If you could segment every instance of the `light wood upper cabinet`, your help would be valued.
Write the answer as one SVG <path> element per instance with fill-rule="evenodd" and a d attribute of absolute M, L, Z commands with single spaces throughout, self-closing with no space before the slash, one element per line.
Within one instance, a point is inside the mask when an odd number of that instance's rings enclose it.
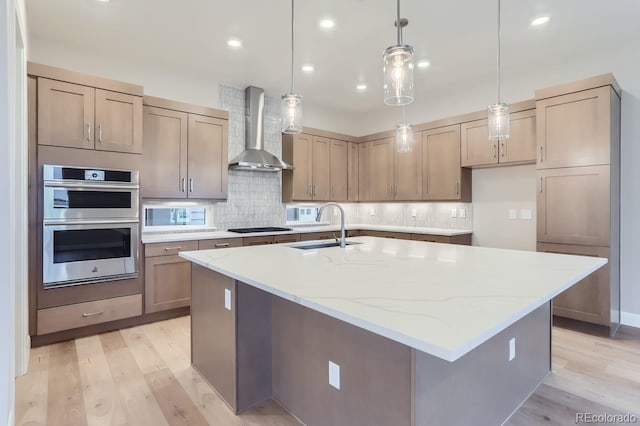
<path fill-rule="evenodd" d="M 348 197 L 348 183 L 349 179 L 348 174 L 348 168 L 349 164 L 348 157 L 348 146 L 347 142 L 336 140 L 331 140 L 330 159 L 330 199 L 333 201 L 347 201 Z"/>
<path fill-rule="evenodd" d="M 331 169 L 330 164 L 331 139 L 315 136 L 313 136 L 312 151 L 312 170 L 313 200 L 330 200 L 330 173 Z"/>
<path fill-rule="evenodd" d="M 463 123 L 461 126 L 461 165 L 465 167 L 498 164 L 498 141 L 489 140 L 488 123 L 486 119 Z"/>
<path fill-rule="evenodd" d="M 422 132 L 422 180 L 423 200 L 461 200 L 463 190 L 470 186 L 470 182 L 462 182 L 462 172 L 460 161 L 460 148 L 461 126 L 455 125 Z"/>
<path fill-rule="evenodd" d="M 358 143 L 358 197 L 359 201 L 368 201 L 372 200 L 371 196 L 370 165 L 371 164 L 370 160 L 371 146 L 372 142 Z"/>
<path fill-rule="evenodd" d="M 532 163 L 536 161 L 536 110 L 534 109 L 510 114 L 510 136 L 508 139 L 499 141 L 499 163 Z"/>
<path fill-rule="evenodd" d="M 358 148 L 358 144 L 350 142 L 348 145 L 348 201 L 359 201 L 359 167 Z"/>
<path fill-rule="evenodd" d="M 297 134 L 293 136 L 293 143 L 291 148 L 293 153 L 293 159 L 290 164 L 294 165 L 295 169 L 293 173 L 293 194 L 292 198 L 296 200 L 313 200 L 312 185 L 313 178 L 312 173 L 312 136 L 305 134 Z"/>
<path fill-rule="evenodd" d="M 422 176 L 423 166 L 422 146 L 421 142 L 422 132 L 413 134 L 414 142 L 413 150 L 409 152 L 398 152 L 397 145 L 393 147 L 394 162 L 393 167 L 394 171 L 393 192 L 393 200 L 422 200 L 423 180 Z"/>
<path fill-rule="evenodd" d="M 95 89 L 90 87 L 42 78 L 38 78 L 37 92 L 38 102 L 38 144 L 77 148 L 94 149 L 94 119 Z"/>
<path fill-rule="evenodd" d="M 141 183 L 142 196 L 146 198 L 182 198 L 205 199 L 225 199 L 227 195 L 228 156 L 227 151 L 227 120 L 212 117 L 145 105 L 143 117 L 144 137 L 144 147 Z"/>
<path fill-rule="evenodd" d="M 537 121 L 538 169 L 607 164 L 611 164 L 611 153 L 612 129 L 620 128 L 618 123 L 612 123 L 612 101 L 620 102 L 610 86 L 596 88 L 540 100 L 536 101 Z"/>
<path fill-rule="evenodd" d="M 370 191 L 370 198 L 375 201 L 393 200 L 394 158 L 393 152 L 394 148 L 393 138 L 384 138 L 386 139 L 377 140 L 370 143 L 369 173 Z"/>
<path fill-rule="evenodd" d="M 142 153 L 142 97 L 96 89 L 95 98 L 95 120 L 97 136 L 95 146 L 96 150 L 136 153 Z"/>
<path fill-rule="evenodd" d="M 38 144 L 129 153 L 142 153 L 142 97 L 43 78 L 38 78 Z"/>
<path fill-rule="evenodd" d="M 188 158 L 188 198 L 197 198 L 222 199 L 227 197 L 228 157 L 227 150 L 227 120 L 193 114 L 189 114 Z"/>
<path fill-rule="evenodd" d="M 187 173 L 188 121 L 188 113 L 148 106 L 144 106 L 143 123 L 144 147 L 145 145 L 143 167 L 141 172 L 143 179 L 142 196 L 146 198 L 183 198 L 187 197 L 186 186 Z"/>
<path fill-rule="evenodd" d="M 537 241 L 565 244 L 604 246 L 610 245 L 610 166 L 592 166 L 590 167 L 564 168 L 538 171 L 537 224 Z"/>

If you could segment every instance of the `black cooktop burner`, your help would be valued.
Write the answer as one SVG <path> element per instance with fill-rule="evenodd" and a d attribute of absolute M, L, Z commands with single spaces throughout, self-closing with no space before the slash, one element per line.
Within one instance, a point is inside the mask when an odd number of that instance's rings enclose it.
<path fill-rule="evenodd" d="M 254 228 L 244 228 L 232 229 L 228 229 L 229 232 L 240 233 L 247 233 L 268 232 L 273 232 L 290 231 L 291 229 L 292 228 L 272 227 L 256 227 Z"/>

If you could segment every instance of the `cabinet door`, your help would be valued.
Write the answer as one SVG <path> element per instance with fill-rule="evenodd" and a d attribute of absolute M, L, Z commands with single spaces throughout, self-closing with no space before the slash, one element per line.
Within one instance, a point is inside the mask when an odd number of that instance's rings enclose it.
<path fill-rule="evenodd" d="M 553 314 L 559 316 L 609 326 L 611 314 L 610 309 L 610 263 L 607 264 L 573 286 L 553 299 Z M 596 247 L 538 243 L 537 251 L 542 252 L 578 255 L 609 258 L 610 250 L 605 247 Z"/>
<path fill-rule="evenodd" d="M 394 157 L 393 153 L 394 149 L 393 138 L 388 138 L 371 142 L 370 149 L 370 193 L 371 199 L 376 201 L 389 200 L 393 200 L 393 175 Z"/>
<path fill-rule="evenodd" d="M 38 144 L 77 148 L 94 149 L 94 109 L 95 89 L 89 87 L 42 78 L 38 78 L 38 87 L 37 91 L 38 101 Z"/>
<path fill-rule="evenodd" d="M 609 246 L 610 224 L 610 173 L 609 166 L 584 167 L 542 170 L 538 172 L 537 223 L 537 238 L 538 242 L 600 246 Z"/>
<path fill-rule="evenodd" d="M 423 161 L 422 178 L 423 200 L 461 200 L 460 129 L 460 125 L 446 127 L 425 131 L 422 135 L 422 149 Z"/>
<path fill-rule="evenodd" d="M 393 168 L 395 172 L 393 188 L 393 199 L 405 201 L 408 200 L 422 200 L 422 178 L 423 160 L 421 139 L 422 137 L 422 132 L 418 132 L 413 135 L 414 139 L 413 150 L 409 152 L 398 152 L 394 145 L 394 166 Z"/>
<path fill-rule="evenodd" d="M 280 235 L 275 235 L 273 236 L 273 240 L 275 244 L 296 242 L 300 241 L 300 234 L 284 234 Z"/>
<path fill-rule="evenodd" d="M 292 165 L 296 168 L 293 172 L 293 200 L 312 200 L 312 136 L 305 134 L 298 134 L 293 136 L 293 161 Z"/>
<path fill-rule="evenodd" d="M 220 249 L 232 247 L 242 247 L 242 238 L 231 238 L 229 239 L 224 239 L 202 240 L 198 241 L 198 250 Z"/>
<path fill-rule="evenodd" d="M 598 88 L 536 101 L 537 121 L 538 169 L 610 164 L 611 124 L 611 95 L 611 90 L 609 86 Z"/>
<path fill-rule="evenodd" d="M 461 124 L 461 163 L 462 167 L 489 165 L 498 163 L 498 142 L 493 140 L 488 139 L 489 134 L 487 120 L 486 119 Z"/>
<path fill-rule="evenodd" d="M 350 142 L 348 145 L 348 201 L 359 201 L 359 165 L 358 148 L 358 144 Z"/>
<path fill-rule="evenodd" d="M 243 241 L 243 246 L 253 246 L 260 245 L 273 244 L 274 242 L 274 236 L 272 235 L 268 235 L 266 236 L 262 236 L 246 237 L 242 239 Z"/>
<path fill-rule="evenodd" d="M 191 262 L 184 259 L 176 255 L 170 256 L 147 257 L 145 260 L 145 312 L 148 313 L 171 309 L 189 305 L 190 299 L 191 267 Z"/>
<path fill-rule="evenodd" d="M 95 100 L 96 150 L 132 153 L 142 153 L 142 97 L 104 90 L 96 89 Z"/>
<path fill-rule="evenodd" d="M 227 183 L 228 161 L 227 148 L 228 144 L 227 137 L 227 121 L 215 118 L 193 114 L 189 114 L 188 145 L 188 198 L 226 199 L 227 195 Z"/>
<path fill-rule="evenodd" d="M 330 159 L 331 139 L 313 136 L 312 153 L 312 166 L 313 198 L 315 200 L 330 200 Z"/>
<path fill-rule="evenodd" d="M 346 142 L 337 140 L 331 140 L 330 157 L 330 199 L 333 201 L 346 201 L 348 198 L 348 148 Z"/>
<path fill-rule="evenodd" d="M 147 106 L 143 108 L 144 147 L 141 175 L 141 188 L 142 196 L 146 198 L 187 198 L 187 150 L 188 114 L 181 112 Z"/>
<path fill-rule="evenodd" d="M 529 110 L 516 113 L 510 115 L 510 137 L 505 140 L 500 140 L 499 149 L 499 163 L 511 163 L 536 162 L 536 110 Z"/>
<path fill-rule="evenodd" d="M 367 201 L 371 200 L 370 162 L 371 142 L 358 144 L 358 197 L 359 201 Z"/>

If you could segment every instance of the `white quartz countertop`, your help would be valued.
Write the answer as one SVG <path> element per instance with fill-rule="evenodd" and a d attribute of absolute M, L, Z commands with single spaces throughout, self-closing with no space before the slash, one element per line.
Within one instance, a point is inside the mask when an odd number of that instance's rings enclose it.
<path fill-rule="evenodd" d="M 270 235 L 276 235 L 334 231 L 339 231 L 341 226 L 335 225 L 323 225 L 319 226 L 307 225 L 283 225 L 282 227 L 292 228 L 290 231 L 249 233 L 242 234 L 225 231 L 189 232 L 147 233 L 142 233 L 142 244 L 181 241 L 216 239 L 237 238 Z M 395 232 L 450 236 L 472 234 L 471 230 L 446 229 L 406 226 L 379 225 L 354 224 L 344 226 L 348 230 L 365 230 Z"/>
<path fill-rule="evenodd" d="M 606 259 L 590 257 L 533 252 L 371 237 L 353 237 L 348 241 L 359 242 L 344 249 L 334 247 L 315 250 L 300 250 L 284 244 L 186 252 L 179 253 L 181 257 L 260 289 L 448 361 L 454 361 L 607 263 Z"/>

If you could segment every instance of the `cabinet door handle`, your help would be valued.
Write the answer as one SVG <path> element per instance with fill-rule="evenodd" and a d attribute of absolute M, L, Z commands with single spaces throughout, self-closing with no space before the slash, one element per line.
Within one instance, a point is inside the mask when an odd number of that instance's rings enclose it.
<path fill-rule="evenodd" d="M 90 317 L 100 315 L 104 313 L 103 311 L 97 311 L 99 312 L 84 313 L 83 312 L 82 317 L 87 318 L 85 317 Z"/>
<path fill-rule="evenodd" d="M 165 246 L 164 251 L 178 251 L 182 249 L 181 245 L 176 247 L 166 247 Z"/>
<path fill-rule="evenodd" d="M 102 142 L 102 131 L 101 124 L 99 124 L 98 127 L 98 140 L 101 144 Z"/>
<path fill-rule="evenodd" d="M 186 192 L 186 178 L 181 178 L 181 192 Z"/>
<path fill-rule="evenodd" d="M 189 178 L 189 192 L 193 192 L 194 190 L 194 182 L 193 178 Z"/>
<path fill-rule="evenodd" d="M 497 158 L 497 144 L 494 143 L 493 146 L 493 158 Z"/>
<path fill-rule="evenodd" d="M 316 185 L 314 184 L 312 184 L 312 196 L 316 197 L 314 196 L 316 196 Z"/>
<path fill-rule="evenodd" d="M 504 157 L 505 157 L 505 144 L 503 141 L 501 144 L 501 156 Z"/>
<path fill-rule="evenodd" d="M 540 151 L 540 162 L 543 162 L 543 146 L 541 145 L 539 149 Z"/>
<path fill-rule="evenodd" d="M 91 124 L 89 123 L 87 123 L 87 141 L 90 142 L 91 142 Z"/>
<path fill-rule="evenodd" d="M 455 189 L 456 193 L 455 191 L 456 195 L 459 195 L 459 182 L 456 182 Z"/>
<path fill-rule="evenodd" d="M 226 242 L 228 243 L 218 243 L 214 244 L 214 247 L 217 248 L 222 248 L 229 247 L 230 243 Z"/>
<path fill-rule="evenodd" d="M 312 184 L 308 185 L 308 195 L 311 196 L 313 195 L 312 189 L 312 185 L 310 185 Z"/>
<path fill-rule="evenodd" d="M 543 191 L 543 177 L 540 177 L 539 180 L 539 192 L 542 193 Z"/>

